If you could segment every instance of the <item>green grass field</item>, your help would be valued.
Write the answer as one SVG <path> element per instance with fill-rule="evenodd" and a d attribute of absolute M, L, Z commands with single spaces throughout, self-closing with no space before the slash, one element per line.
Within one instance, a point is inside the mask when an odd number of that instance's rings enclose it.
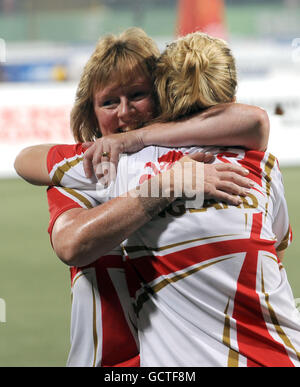
<path fill-rule="evenodd" d="M 57 259 L 51 248 L 47 231 L 48 219 L 48 212 L 45 188 L 34 187 L 18 179 L 11 180 L 0 180 L 1 204 L 1 217 L 0 221 L 1 235 L 0 257 L 1 261 L 0 282 L 0 297 L 6 301 L 6 323 L 0 323 L 0 366 L 64 366 L 66 361 L 69 343 L 70 288 L 69 269 Z"/>
<path fill-rule="evenodd" d="M 0 278 L 0 298 L 6 301 L 6 323 L 0 322 L 0 366 L 65 366 L 69 347 L 70 305 L 71 307 L 69 269 L 57 259 L 51 248 L 47 231 L 48 219 L 48 212 L 45 192 L 45 188 L 34 187 L 18 179 L 0 180 L 1 206 L 1 214 L 0 223 L 1 233 L 0 256 L 1 261 Z M 287 198 L 294 235 L 294 242 L 288 250 L 284 261 L 294 293 L 295 298 L 300 296 L 300 242 L 298 238 L 300 231 L 300 221 L 298 200 L 300 189 L 300 168 L 283 169 Z"/>

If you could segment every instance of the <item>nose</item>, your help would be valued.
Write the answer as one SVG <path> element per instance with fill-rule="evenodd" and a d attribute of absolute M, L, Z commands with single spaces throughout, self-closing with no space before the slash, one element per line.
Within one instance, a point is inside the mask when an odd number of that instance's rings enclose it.
<path fill-rule="evenodd" d="M 123 119 L 129 116 L 132 108 L 130 102 L 127 98 L 123 97 L 125 98 L 121 98 L 118 110 L 118 118 Z"/>

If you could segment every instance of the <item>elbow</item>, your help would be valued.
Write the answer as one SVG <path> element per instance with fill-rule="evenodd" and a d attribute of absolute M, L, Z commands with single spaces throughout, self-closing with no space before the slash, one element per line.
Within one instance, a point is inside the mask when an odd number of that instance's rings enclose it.
<path fill-rule="evenodd" d="M 68 266 L 72 267 L 73 266 L 79 266 L 78 263 L 79 259 L 78 254 L 76 254 L 73 248 L 68 246 L 57 249 L 55 249 L 55 251 L 58 257 L 62 262 Z"/>
<path fill-rule="evenodd" d="M 36 166 L 34 163 L 35 160 L 32 154 L 34 148 L 35 147 L 32 146 L 25 148 L 19 152 L 14 162 L 14 168 L 17 174 L 26 181 L 31 184 L 36 185 L 43 185 L 45 184 L 40 181 L 40 179 L 35 179 L 35 170 Z"/>
<path fill-rule="evenodd" d="M 19 158 L 20 154 L 18 154 L 14 162 L 14 168 L 18 175 L 19 175 L 19 169 L 20 165 L 19 162 Z"/>
<path fill-rule="evenodd" d="M 80 208 L 82 209 L 72 209 L 64 213 L 58 217 L 54 224 L 51 235 L 52 245 L 55 252 L 59 259 L 65 264 L 69 266 L 76 266 L 78 267 L 85 266 L 91 263 L 95 260 L 93 254 L 94 251 L 93 246 L 93 240 L 89 236 L 84 226 L 79 225 L 83 223 L 81 215 L 87 210 Z"/>
<path fill-rule="evenodd" d="M 28 148 L 25 148 L 18 154 L 14 162 L 14 168 L 17 173 L 20 177 L 23 177 L 22 164 L 23 166 L 23 158 L 24 154 L 26 154 Z"/>
<path fill-rule="evenodd" d="M 62 232 L 59 239 L 56 239 L 53 243 L 54 250 L 59 259 L 65 264 L 70 267 L 74 266 L 79 267 L 85 266 L 91 263 L 95 260 L 91 252 L 92 251 L 88 243 L 81 240 L 79 233 L 73 234 L 71 238 L 67 238 Z"/>
<path fill-rule="evenodd" d="M 78 266 L 83 266 L 85 265 L 81 262 L 83 261 L 83 257 L 80 251 L 80 247 L 76 242 L 76 241 L 72 239 L 72 240 L 61 243 L 54 244 L 54 249 L 59 259 L 65 264 L 70 267 L 75 266 L 80 267 Z"/>
<path fill-rule="evenodd" d="M 253 136 L 254 142 L 254 149 L 261 151 L 266 151 L 268 145 L 270 128 L 270 123 L 269 118 L 267 113 L 264 109 L 258 108 L 256 108 L 256 112 L 255 113 L 256 117 L 255 122 L 255 135 Z"/>

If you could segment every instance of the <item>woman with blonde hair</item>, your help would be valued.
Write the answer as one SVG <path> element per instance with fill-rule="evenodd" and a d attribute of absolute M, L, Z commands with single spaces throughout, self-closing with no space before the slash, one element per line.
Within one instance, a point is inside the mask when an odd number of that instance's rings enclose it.
<path fill-rule="evenodd" d="M 201 208 L 186 208 L 183 201 L 176 201 L 162 213 L 143 226 L 123 243 L 129 289 L 132 297 L 137 318 L 142 366 L 187 367 L 191 366 L 238 367 L 277 367 L 300 367 L 300 318 L 286 274 L 281 262 L 284 252 L 291 240 L 291 232 L 281 173 L 276 158 L 269 153 L 236 148 L 207 148 L 179 148 L 168 153 L 169 161 L 179 159 L 186 152 L 209 151 L 215 155 L 215 163 L 232 163 L 247 167 L 254 185 L 239 206 L 229 206 L 219 201 L 205 201 Z M 202 33 L 197 32 L 179 39 L 167 47 L 158 61 L 155 82 L 162 111 L 158 121 L 168 121 L 186 117 L 213 106 L 235 100 L 237 83 L 234 59 L 226 43 Z M 141 159 L 146 159 L 158 169 L 167 161 L 166 150 L 156 147 L 150 147 L 128 157 L 125 170 L 121 159 L 115 186 L 122 186 L 121 176 Z M 140 178 L 143 171 L 136 169 L 136 183 Z"/>
<path fill-rule="evenodd" d="M 122 244 L 128 283 L 136 314 L 142 366 L 226 366 L 230 367 L 257 366 L 300 366 L 300 316 L 295 306 L 292 292 L 284 269 L 281 263 L 284 251 L 291 241 L 291 232 L 281 175 L 276 157 L 268 153 L 232 147 L 222 148 L 164 148 L 151 146 L 120 160 L 114 188 L 106 191 L 108 201 L 116 192 L 124 193 L 123 177 L 131 170 L 129 189 L 160 171 L 165 173 L 174 162 L 173 172 L 178 165 L 177 160 L 188 162 L 183 155 L 201 151 L 209 151 L 215 155 L 215 165 L 226 163 L 247 167 L 254 185 L 244 198 L 239 206 L 228 205 L 220 201 L 206 200 L 202 207 L 187 208 L 185 200 L 176 200 L 132 234 Z M 194 33 L 178 40 L 169 46 L 161 56 L 157 64 L 156 83 L 161 109 L 157 122 L 168 122 L 173 119 L 183 118 L 224 102 L 234 101 L 237 86 L 234 60 L 226 43 L 201 33 Z M 146 170 L 138 166 L 147 166 Z"/>
<path fill-rule="evenodd" d="M 152 88 L 155 66 L 160 53 L 154 41 L 141 30 L 137 28 L 131 28 L 119 35 L 121 36 L 109 35 L 100 39 L 93 54 L 90 58 L 85 67 L 78 86 L 76 94 L 76 99 L 71 114 L 71 127 L 75 141 L 79 143 L 87 142 L 106 135 L 105 129 L 102 125 L 100 129 L 96 118 L 95 109 L 96 109 L 94 100 L 96 92 L 112 85 L 125 86 L 136 81 L 138 77 L 145 77 L 150 85 L 151 105 L 148 114 L 138 114 L 134 121 L 140 125 L 150 120 L 157 104 L 154 98 L 155 94 Z M 118 127 L 119 132 L 125 128 Z M 140 96 L 135 96 L 136 99 Z"/>
<path fill-rule="evenodd" d="M 124 269 L 120 249 L 116 248 L 127 237 L 146 223 L 175 199 L 171 192 L 170 197 L 142 198 L 138 196 L 123 195 L 99 206 L 97 191 L 97 179 L 93 176 L 89 178 L 84 177 L 82 157 L 95 146 L 100 161 L 115 160 L 120 152 L 134 152 L 149 144 L 169 145 L 174 146 L 220 141 L 226 145 L 228 140 L 228 133 L 232 133 L 231 140 L 237 145 L 251 146 L 254 138 L 248 134 L 252 131 L 258 134 L 254 141 L 259 148 L 266 145 L 268 134 L 268 123 L 260 109 L 240 105 L 224 106 L 218 111 L 207 112 L 177 123 L 156 123 L 150 126 L 144 125 L 158 114 L 153 86 L 153 74 L 158 52 L 154 42 L 141 30 L 134 28 L 126 31 L 119 36 L 109 36 L 101 39 L 82 73 L 71 118 L 72 129 L 76 141 L 91 141 L 100 137 L 87 152 L 81 143 L 74 145 L 46 145 L 27 148 L 17 158 L 15 166 L 19 174 L 31 183 L 39 184 L 56 185 L 48 190 L 49 211 L 51 216 L 49 230 L 53 247 L 60 259 L 71 267 L 73 300 L 72 310 L 71 348 L 68 365 L 124 366 L 140 364 L 134 320 L 124 276 Z M 246 195 L 245 187 L 251 187 L 244 169 L 236 165 L 205 165 L 205 178 L 204 193 L 208 196 L 238 204 L 242 200 L 236 195 Z M 159 174 L 151 179 L 161 184 L 161 179 Z M 194 158 L 201 161 L 203 157 L 199 153 Z M 182 163 L 188 160 L 197 163 L 191 159 L 184 157 Z M 236 118 L 238 112 L 244 112 L 241 117 Z M 127 131 L 140 126 L 145 126 L 140 129 Z M 265 133 L 260 139 L 258 133 Z M 226 133 L 221 139 L 220 132 Z"/>
<path fill-rule="evenodd" d="M 198 32 L 186 36 L 169 45 L 159 59 L 156 67 L 155 82 L 160 104 L 163 108 L 160 118 L 163 122 L 177 119 L 203 110 L 216 105 L 220 104 L 233 102 L 235 100 L 237 85 L 237 75 L 235 61 L 230 49 L 225 41 L 210 36 L 204 33 Z"/>

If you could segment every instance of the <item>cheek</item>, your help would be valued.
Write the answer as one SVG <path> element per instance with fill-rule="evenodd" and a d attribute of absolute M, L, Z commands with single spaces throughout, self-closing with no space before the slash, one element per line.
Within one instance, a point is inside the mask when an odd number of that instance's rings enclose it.
<path fill-rule="evenodd" d="M 153 100 L 151 99 L 146 99 L 148 100 L 141 101 L 141 103 L 139 107 L 139 110 L 140 114 L 145 115 L 143 116 L 147 119 L 150 119 L 154 117 L 155 113 L 155 105 Z"/>
<path fill-rule="evenodd" d="M 100 110 L 95 110 L 95 114 L 97 119 L 98 125 L 103 136 L 107 135 L 108 134 L 114 133 L 118 127 L 118 122 L 116 118 L 116 115 L 113 110 L 102 110 L 98 109 Z"/>

